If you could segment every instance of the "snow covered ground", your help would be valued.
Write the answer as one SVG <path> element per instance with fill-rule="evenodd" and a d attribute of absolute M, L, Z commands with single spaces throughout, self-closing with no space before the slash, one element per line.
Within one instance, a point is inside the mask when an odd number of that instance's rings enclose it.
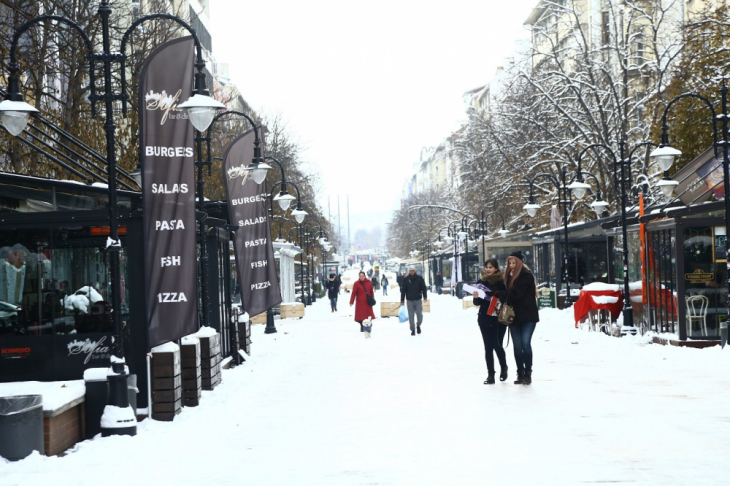
<path fill-rule="evenodd" d="M 640 338 L 616 338 L 574 329 L 570 312 L 543 311 L 533 341 L 535 360 L 532 386 L 512 385 L 515 371 L 509 345 L 510 381 L 490 386 L 482 385 L 486 375 L 481 338 L 476 322 L 476 309 L 462 310 L 460 300 L 436 295 L 420 336 L 410 337 L 407 323 L 399 324 L 396 318 L 376 319 L 371 340 L 364 338 L 348 313 L 347 294 L 340 296 L 339 314 L 331 314 L 326 299 L 312 305 L 303 320 L 277 321 L 278 334 L 263 335 L 264 326 L 253 327 L 253 357 L 244 365 L 224 372 L 222 385 L 212 392 L 204 392 L 201 407 L 185 409 L 174 423 L 142 421 L 137 437 L 98 438 L 80 444 L 64 458 L 45 458 L 36 454 L 18 463 L 0 462 L 0 485 L 127 485 L 131 484 L 202 485 L 563 485 L 602 483 L 645 485 L 727 484 L 730 443 L 730 349 L 696 350 L 650 345 Z"/>

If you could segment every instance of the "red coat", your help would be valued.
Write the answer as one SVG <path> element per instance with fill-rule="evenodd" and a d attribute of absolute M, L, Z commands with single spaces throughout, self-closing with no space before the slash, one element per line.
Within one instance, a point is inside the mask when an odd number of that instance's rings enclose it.
<path fill-rule="evenodd" d="M 375 316 L 372 307 L 368 305 L 367 298 L 365 292 L 374 298 L 374 294 L 372 284 L 369 280 L 360 281 L 359 279 L 354 283 L 351 295 L 350 304 L 354 304 L 356 297 L 357 301 L 355 308 L 355 321 L 362 321 L 368 318 L 375 319 Z"/>

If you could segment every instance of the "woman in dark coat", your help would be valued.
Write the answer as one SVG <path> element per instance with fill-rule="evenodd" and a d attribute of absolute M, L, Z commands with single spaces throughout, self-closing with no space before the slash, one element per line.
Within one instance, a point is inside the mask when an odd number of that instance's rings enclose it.
<path fill-rule="evenodd" d="M 489 315 L 488 310 L 497 291 L 506 290 L 503 280 L 504 276 L 500 270 L 496 259 L 488 259 L 480 276 L 480 283 L 491 290 L 485 292 L 485 299 L 480 298 L 478 292 L 474 292 L 473 297 L 474 306 L 479 306 L 478 323 L 484 342 L 486 363 L 488 370 L 488 376 L 483 384 L 495 384 L 494 352 L 496 353 L 500 364 L 500 381 L 506 381 L 508 374 L 505 352 L 502 345 L 507 326 L 499 323 L 496 315 Z"/>
<path fill-rule="evenodd" d="M 363 321 L 368 318 L 374 320 L 375 318 L 373 308 L 368 304 L 367 295 L 374 297 L 374 291 L 371 283 L 366 277 L 365 273 L 361 271 L 359 274 L 359 280 L 353 284 L 350 306 L 357 300 L 355 311 L 355 321 L 359 323 L 361 332 L 364 332 L 363 325 Z"/>
<path fill-rule="evenodd" d="M 499 291 L 497 294 L 501 301 L 513 307 L 515 314 L 514 322 L 509 326 L 514 348 L 514 354 L 519 378 L 513 383 L 529 385 L 531 381 L 533 354 L 531 344 L 531 339 L 538 321 L 539 317 L 536 299 L 537 294 L 534 274 L 523 263 L 523 257 L 520 251 L 516 251 L 509 256 L 505 278 L 506 291 Z"/>

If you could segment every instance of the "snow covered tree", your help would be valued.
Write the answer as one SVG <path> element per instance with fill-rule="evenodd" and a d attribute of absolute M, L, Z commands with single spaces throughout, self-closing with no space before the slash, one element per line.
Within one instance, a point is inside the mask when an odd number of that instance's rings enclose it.
<path fill-rule="evenodd" d="M 557 175 L 560 167 L 567 166 L 569 175 L 575 174 L 579 152 L 593 144 L 606 144 L 618 155 L 618 142 L 624 140 L 631 144 L 657 139 L 645 117 L 647 104 L 666 83 L 682 47 L 680 2 L 663 0 L 604 0 L 601 4 L 601 16 L 595 15 L 594 2 L 583 0 L 544 0 L 529 19 L 532 41 L 526 57 L 518 60 L 509 70 L 502 96 L 485 113 L 471 113 L 464 140 L 458 148 L 464 161 L 464 179 L 473 183 L 465 192 L 469 197 L 484 191 L 475 183 L 484 181 L 488 189 L 484 198 L 504 205 L 507 211 L 520 212 L 528 193 L 523 186 L 525 174 L 550 173 Z M 607 201 L 617 201 L 612 159 L 606 152 L 599 149 L 586 152 L 581 162 L 582 169 L 596 176 Z M 648 171 L 646 151 L 634 160 L 635 173 Z M 555 198 L 555 187 L 549 183 L 539 186 L 548 194 L 539 201 L 544 205 Z M 576 208 L 580 213 L 588 209 L 586 200 Z"/>

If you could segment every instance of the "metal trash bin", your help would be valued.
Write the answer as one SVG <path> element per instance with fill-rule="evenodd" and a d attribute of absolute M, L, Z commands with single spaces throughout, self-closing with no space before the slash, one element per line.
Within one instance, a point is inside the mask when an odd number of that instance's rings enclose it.
<path fill-rule="evenodd" d="M 44 444 L 44 433 L 42 399 L 42 395 L 24 395 L 16 396 L 0 397 L 0 456 L 12 461 L 23 459 L 36 450 L 43 454 L 45 453 Z"/>
<path fill-rule="evenodd" d="M 108 402 L 108 393 L 109 395 L 107 376 L 108 368 L 90 368 L 84 371 L 85 391 L 85 439 L 91 439 L 101 432 L 101 419 L 104 409 Z"/>

